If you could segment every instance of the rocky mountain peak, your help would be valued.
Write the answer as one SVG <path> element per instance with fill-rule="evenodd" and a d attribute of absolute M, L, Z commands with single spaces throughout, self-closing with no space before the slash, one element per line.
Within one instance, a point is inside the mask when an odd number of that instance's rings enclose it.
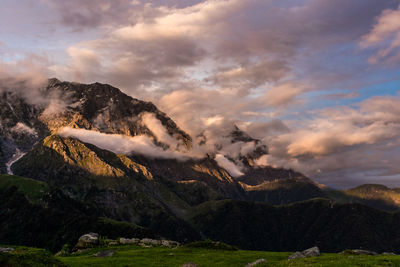
<path fill-rule="evenodd" d="M 182 141 L 187 147 L 191 146 L 191 137 L 183 131 L 164 113 L 159 110 L 153 103 L 139 100 L 131 97 L 125 94 L 118 89 L 107 84 L 96 83 L 90 84 L 82 84 L 66 82 L 62 82 L 56 79 L 50 79 L 46 90 L 49 94 L 54 93 L 58 94 L 60 99 L 64 102 L 65 108 L 63 112 L 57 114 L 57 116 L 42 116 L 42 120 L 48 125 L 51 130 L 55 130 L 66 126 L 91 130 L 96 130 L 104 133 L 117 134 L 121 134 L 129 136 L 144 135 L 148 135 L 157 139 L 156 136 L 143 120 L 142 116 L 147 113 L 152 114 L 165 128 L 170 135 L 177 139 Z"/>

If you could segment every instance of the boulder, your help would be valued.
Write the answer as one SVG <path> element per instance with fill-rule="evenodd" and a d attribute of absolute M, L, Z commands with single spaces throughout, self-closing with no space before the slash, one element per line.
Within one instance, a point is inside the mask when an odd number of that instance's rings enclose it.
<path fill-rule="evenodd" d="M 161 244 L 162 246 L 171 247 L 175 247 L 180 246 L 180 243 L 175 241 L 167 240 L 161 240 Z"/>
<path fill-rule="evenodd" d="M 140 241 L 140 239 L 136 238 L 130 238 L 132 239 L 126 238 L 120 238 L 119 241 L 120 244 L 138 244 Z"/>
<path fill-rule="evenodd" d="M 251 263 L 249 263 L 245 266 L 247 267 L 250 267 L 255 266 L 262 263 L 266 262 L 265 259 L 259 259 Z"/>
<path fill-rule="evenodd" d="M 290 259 L 305 258 L 305 255 L 301 252 L 296 252 L 287 258 L 290 260 Z"/>
<path fill-rule="evenodd" d="M 320 251 L 318 247 L 313 247 L 311 248 L 310 248 L 306 250 L 302 251 L 302 252 L 305 256 L 306 257 L 313 257 L 320 256 Z"/>
<path fill-rule="evenodd" d="M 82 235 L 79 239 L 75 247 L 76 248 L 83 248 L 92 247 L 98 244 L 99 242 L 99 235 L 96 233 L 87 233 L 89 234 Z"/>
<path fill-rule="evenodd" d="M 114 255 L 115 253 L 115 251 L 111 250 L 102 250 L 104 251 L 100 251 L 92 255 L 95 257 L 110 257 Z"/>
<path fill-rule="evenodd" d="M 0 247 L 0 253 L 7 253 L 12 252 L 16 249 L 9 247 Z"/>
<path fill-rule="evenodd" d="M 318 247 L 313 247 L 306 250 L 300 252 L 296 252 L 287 258 L 289 259 L 293 259 L 309 257 L 313 257 L 320 256 L 320 251 Z"/>

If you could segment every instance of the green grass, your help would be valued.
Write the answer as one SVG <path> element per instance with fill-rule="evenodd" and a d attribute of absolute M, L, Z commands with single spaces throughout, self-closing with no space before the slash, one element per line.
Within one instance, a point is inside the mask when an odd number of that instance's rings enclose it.
<path fill-rule="evenodd" d="M 11 247 L 15 249 L 15 251 L 6 253 L 0 253 L 0 266 L 15 267 L 29 267 L 33 266 L 36 267 L 45 267 L 49 266 L 58 267 L 62 267 L 67 266 L 57 259 L 49 252 L 43 249 L 26 247 L 20 246 L 16 246 L 0 245 L 0 247 Z"/>
<path fill-rule="evenodd" d="M 264 258 L 267 262 L 256 266 L 330 266 L 334 267 L 349 266 L 400 266 L 400 256 L 364 256 L 344 255 L 325 253 L 319 257 L 293 260 L 287 260 L 287 257 L 292 254 L 288 252 L 274 252 L 252 251 L 228 251 L 198 248 L 191 248 L 185 247 L 175 248 L 165 248 L 161 247 L 149 248 L 144 248 L 136 246 L 118 246 L 107 248 L 116 251 L 114 256 L 107 258 L 96 258 L 91 255 L 103 249 L 94 249 L 84 252 L 79 255 L 64 257 L 57 257 L 64 263 L 71 267 L 80 266 L 143 266 L 166 267 L 171 266 L 178 267 L 187 262 L 193 262 L 203 267 L 211 267 L 226 266 L 233 267 L 238 266 L 242 267 L 247 265 L 247 263 L 256 261 L 258 259 Z"/>
<path fill-rule="evenodd" d="M 13 187 L 11 186 L 16 186 L 20 192 L 24 194 L 30 201 L 35 202 L 39 200 L 43 195 L 49 191 L 48 185 L 46 183 L 32 179 L 28 178 L 11 175 L 0 175 L 0 188 L 7 189 Z"/>

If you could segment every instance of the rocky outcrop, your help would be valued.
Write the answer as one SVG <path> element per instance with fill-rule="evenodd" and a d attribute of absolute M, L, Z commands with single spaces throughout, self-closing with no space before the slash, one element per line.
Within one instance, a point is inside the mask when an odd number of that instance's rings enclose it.
<path fill-rule="evenodd" d="M 99 234 L 95 233 L 90 233 L 82 235 L 79 239 L 75 247 L 76 249 L 80 249 L 93 247 L 99 244 Z"/>

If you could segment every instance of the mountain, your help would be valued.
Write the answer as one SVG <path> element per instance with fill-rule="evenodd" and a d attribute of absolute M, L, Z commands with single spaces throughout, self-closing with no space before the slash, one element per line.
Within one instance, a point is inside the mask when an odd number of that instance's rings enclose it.
<path fill-rule="evenodd" d="M 300 251 L 310 247 L 317 246 L 323 251 L 330 252 L 337 252 L 346 249 L 368 249 L 381 252 L 386 251 L 399 251 L 399 233 L 400 213 L 391 213 L 374 209 L 361 204 L 336 204 L 332 201 L 324 199 L 316 199 L 283 206 L 275 207 L 265 204 L 231 200 L 225 200 L 203 203 L 196 208 L 190 219 L 194 227 L 210 238 L 238 246 L 242 249 L 276 251 Z"/>
<path fill-rule="evenodd" d="M 89 85 L 65 82 L 50 78 L 47 86 L 41 90 L 42 97 L 50 99 L 48 106 L 33 105 L 16 93 L 4 92 L 1 102 L 2 116 L 1 120 L 3 139 L 1 150 L 7 151 L 2 161 L 3 165 L 2 170 L 48 182 L 52 185 L 64 188 L 72 196 L 81 197 L 87 193 L 78 194 L 71 183 L 85 184 L 91 182 L 97 183 L 99 179 L 90 179 L 92 175 L 107 177 L 131 177 L 146 176 L 143 182 L 154 176 L 154 181 L 172 182 L 180 187 L 206 187 L 207 194 L 217 198 L 254 199 L 254 188 L 247 190 L 255 183 L 302 176 L 302 185 L 309 183 L 312 190 L 305 187 L 301 197 L 294 197 L 290 200 L 280 200 L 271 203 L 284 203 L 321 196 L 312 181 L 293 171 L 281 169 L 254 167 L 254 160 L 268 152 L 267 147 L 234 125 L 228 137 L 232 143 L 254 143 L 254 150 L 236 159 L 238 163 L 244 166 L 245 174 L 239 181 L 235 179 L 217 163 L 212 155 L 206 155 L 202 158 L 190 158 L 183 161 L 172 158 L 157 158 L 135 153 L 124 155 L 107 152 L 79 138 L 59 134 L 60 129 L 66 128 L 83 130 L 110 135 L 119 135 L 127 137 L 147 136 L 159 149 L 168 150 L 171 146 L 144 121 L 146 114 L 151 114 L 154 118 L 165 130 L 170 139 L 176 140 L 177 150 L 185 152 L 193 146 L 192 138 L 182 130 L 164 113 L 160 111 L 151 103 L 132 98 L 124 94 L 118 89 L 108 85 L 96 83 Z M 26 155 L 18 162 L 12 165 L 21 155 Z M 256 191 L 268 192 L 259 186 Z M 227 159 L 234 163 L 235 159 Z M 78 186 L 79 190 L 84 190 Z"/>
<path fill-rule="evenodd" d="M 383 185 L 373 184 L 366 184 L 357 187 L 339 192 L 328 193 L 327 195 L 335 199 L 339 202 L 345 203 L 354 202 L 362 203 L 369 206 L 379 209 L 391 211 L 399 210 L 400 206 L 400 189 L 396 188 L 392 189 L 387 187 Z"/>
<path fill-rule="evenodd" d="M 296 223 L 304 224 L 296 238 L 302 238 L 309 244 L 322 240 L 335 241 L 323 235 L 323 231 L 341 236 L 348 232 L 339 230 L 333 223 L 326 228 L 322 227 L 328 218 L 336 220 L 342 216 L 352 216 L 352 210 L 357 209 L 357 220 L 363 220 L 370 209 L 354 202 L 362 203 L 378 208 L 393 210 L 397 207 L 397 191 L 382 188 L 378 191 L 359 189 L 340 191 L 328 189 L 296 171 L 268 166 L 261 167 L 255 163 L 258 158 L 268 153 L 269 148 L 234 125 L 224 138 L 226 143 L 217 144 L 210 150 L 204 137 L 199 143 L 152 103 L 136 99 L 107 84 L 79 84 L 50 79 L 45 86 L 32 95 L 21 94 L 21 90 L 2 90 L 0 101 L 0 173 L 8 173 L 8 176 L 0 176 L 0 193 L 2 200 L 1 226 L 0 241 L 47 247 L 54 250 L 66 243 L 70 243 L 80 234 L 92 229 L 114 237 L 124 231 L 132 233 L 156 235 L 183 242 L 187 242 L 207 237 L 231 242 L 243 248 L 260 249 L 272 248 L 275 243 L 277 249 L 296 249 L 302 246 L 288 235 L 295 232 Z M 351 236 L 335 247 L 324 245 L 327 250 L 345 248 L 346 244 L 356 245 L 355 236 Z M 318 235 L 308 235 L 308 227 L 313 227 L 310 218 L 320 222 Z M 284 241 L 266 240 L 274 229 L 285 237 Z M 376 239 L 360 239 L 363 245 L 376 244 Z M 241 170 L 238 177 L 231 175 L 231 165 Z M 342 218 L 337 224 L 351 229 L 349 222 Z M 246 152 L 225 153 L 246 145 Z M 371 213 L 380 213 L 384 218 L 381 223 L 388 221 L 390 216 L 372 209 Z M 260 227 L 264 234 L 250 233 L 252 227 Z M 377 248 L 390 247 L 395 243 L 390 241 Z M 363 230 L 374 231 L 374 227 L 368 224 Z M 330 203 L 344 203 L 332 209 Z M 274 207 L 268 205 L 284 205 L 294 203 L 288 206 Z M 227 225 L 230 231 L 224 231 L 223 225 Z M 303 214 L 292 218 L 298 212 Z M 290 222 L 286 228 L 281 225 Z M 247 213 L 252 219 L 246 219 Z M 380 197 L 384 191 L 385 198 Z M 32 218 L 24 221 L 24 217 Z"/>

